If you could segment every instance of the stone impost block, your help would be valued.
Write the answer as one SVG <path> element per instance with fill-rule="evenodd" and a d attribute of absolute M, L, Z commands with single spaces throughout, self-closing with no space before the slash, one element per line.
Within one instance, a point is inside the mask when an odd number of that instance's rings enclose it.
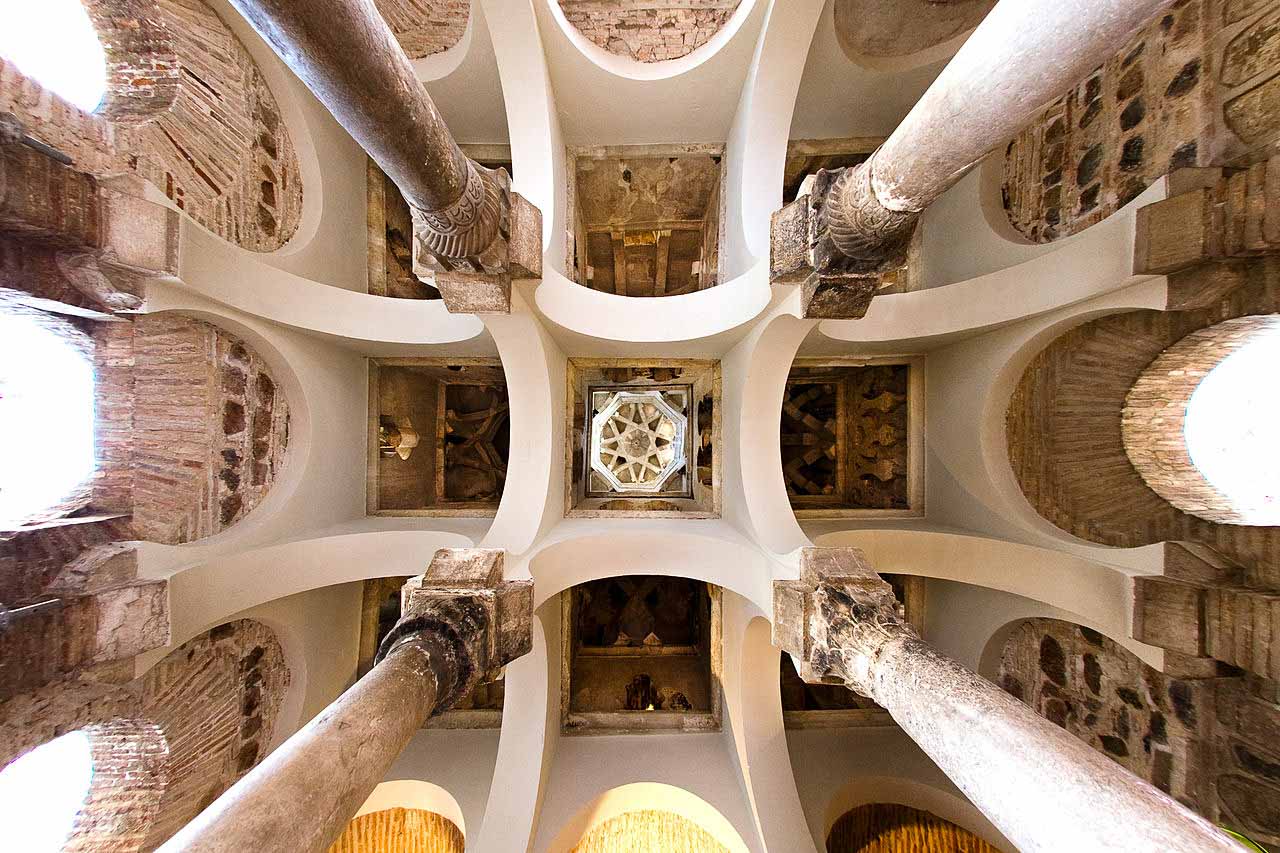
<path fill-rule="evenodd" d="M 870 685 L 861 681 L 866 674 L 865 660 L 874 655 L 881 644 L 895 633 L 911 634 L 891 587 L 876 573 L 860 550 L 853 548 L 812 548 L 802 549 L 799 581 L 775 581 L 774 586 L 773 642 L 792 656 L 800 677 L 810 683 L 843 683 L 869 695 Z"/>
<path fill-rule="evenodd" d="M 1138 209 L 1137 218 L 1134 265 L 1134 274 L 1169 274 L 1220 257 L 1220 238 L 1213 227 L 1213 190 L 1199 189 Z"/>
<path fill-rule="evenodd" d="M 1171 541 L 1164 543 L 1164 579 L 1207 585 L 1239 585 L 1243 580 L 1244 572 L 1240 566 L 1228 560 L 1212 549 L 1199 543 Z"/>
<path fill-rule="evenodd" d="M 1176 274 L 1217 260 L 1250 258 L 1280 252 L 1280 156 L 1242 169 L 1182 169 L 1168 176 L 1170 197 L 1138 210 L 1133 271 L 1139 274 Z M 1230 286 L 1233 270 L 1223 267 L 1206 275 L 1204 300 L 1211 302 Z M 1171 283 L 1170 302 L 1191 308 L 1203 307 L 1195 302 L 1186 280 Z"/>
<path fill-rule="evenodd" d="M 382 642 L 378 659 L 385 657 L 397 644 L 421 635 L 444 657 L 442 663 L 449 672 L 451 684 L 444 687 L 437 711 L 446 710 L 482 680 L 496 678 L 503 666 L 530 651 L 533 608 L 532 580 L 503 580 L 504 551 L 493 549 L 439 549 L 424 574 L 408 581 L 402 591 L 402 619 Z"/>
<path fill-rule="evenodd" d="M 158 275 L 177 275 L 179 268 L 179 214 L 172 209 L 113 189 L 102 189 L 101 193 L 103 226 L 101 244 L 101 263 L 119 271 L 151 276 Z"/>
<path fill-rule="evenodd" d="M 1204 628 L 1205 588 L 1196 585 L 1158 577 L 1141 577 L 1135 579 L 1133 625 L 1133 637 L 1139 641 L 1194 657 L 1206 655 Z"/>

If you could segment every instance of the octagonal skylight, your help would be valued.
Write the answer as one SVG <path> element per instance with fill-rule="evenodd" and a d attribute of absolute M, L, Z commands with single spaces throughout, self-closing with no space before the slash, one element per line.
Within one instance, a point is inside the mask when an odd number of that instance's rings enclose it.
<path fill-rule="evenodd" d="M 616 392 L 592 420 L 590 458 L 592 468 L 618 492 L 659 492 L 670 476 L 685 466 L 686 417 L 668 404 L 657 391 L 635 392 Z"/>

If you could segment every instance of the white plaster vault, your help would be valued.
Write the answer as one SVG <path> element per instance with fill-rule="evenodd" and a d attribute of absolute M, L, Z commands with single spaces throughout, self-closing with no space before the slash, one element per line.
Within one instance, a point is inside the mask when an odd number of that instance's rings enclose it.
<path fill-rule="evenodd" d="M 1076 540 L 1041 519 L 1021 495 L 1005 457 L 1004 414 L 1010 393 L 1031 356 L 1055 334 L 1098 314 L 1164 305 L 1165 279 L 1131 274 L 1135 209 L 1164 197 L 1163 181 L 1105 222 L 1073 238 L 1038 247 L 1014 242 L 985 216 L 993 184 L 982 168 L 967 176 L 923 217 L 925 290 L 877 297 L 860 321 L 801 320 L 798 288 L 768 283 L 769 219 L 779 207 L 789 138 L 885 136 L 943 66 L 946 56 L 875 71 L 846 60 L 833 31 L 831 1 L 743 0 L 726 26 L 686 58 L 643 66 L 600 51 L 566 26 L 556 0 L 476 0 L 462 41 L 415 67 L 460 143 L 509 145 L 514 187 L 543 213 L 544 278 L 516 286 L 510 315 L 453 315 L 438 301 L 393 300 L 365 293 L 365 154 L 224 0 L 210 0 L 261 66 L 294 140 L 307 193 L 298 234 L 279 251 L 252 255 L 183 218 L 179 275 L 148 286 L 146 311 L 182 311 L 242 335 L 268 363 L 291 403 L 288 458 L 273 491 L 243 524 L 191 545 L 143 545 L 141 572 L 170 579 L 172 648 L 228 618 L 255 617 L 276 630 L 294 673 L 280 728 L 285 737 L 349 685 L 355 674 L 360 584 L 366 578 L 419 574 L 439 547 L 503 547 L 508 578 L 533 577 L 536 603 L 534 651 L 508 667 L 501 730 L 422 730 L 386 777 L 442 787 L 472 851 L 560 851 L 565 828 L 583 822 L 593 803 L 612 815 L 665 793 L 643 787 L 657 780 L 682 791 L 671 807 L 747 850 L 811 853 L 822 848 L 832 802 L 846 808 L 879 796 L 933 810 L 1010 850 L 1009 845 L 899 730 L 783 732 L 776 649 L 768 643 L 773 580 L 797 577 L 799 547 L 856 544 L 881 571 L 924 576 L 933 585 L 926 639 L 976 670 L 1001 627 L 1021 617 L 1051 616 L 1093 627 L 1160 668 L 1164 652 L 1129 639 L 1133 575 L 1160 572 L 1159 548 L 1110 549 Z M 560 738 L 560 592 L 589 579 L 624 574 L 686 575 L 723 588 L 723 727 L 719 732 Z M 720 510 L 713 518 L 565 518 L 566 366 L 569 358 L 713 360 L 720 369 Z M 590 291 L 565 276 L 567 146 L 689 144 L 723 145 L 725 163 L 719 286 L 685 295 L 644 299 Z M 510 458 L 500 505 L 492 518 L 366 516 L 368 359 L 373 358 L 501 358 L 510 398 Z M 797 520 L 788 503 L 779 453 L 779 417 L 789 368 L 796 356 L 911 359 L 922 371 L 921 517 Z M 658 489 L 687 459 L 649 446 L 659 468 L 640 479 Z M 668 410 L 672 446 L 683 445 L 685 418 Z M 165 655 L 163 648 L 144 657 L 139 670 Z"/>

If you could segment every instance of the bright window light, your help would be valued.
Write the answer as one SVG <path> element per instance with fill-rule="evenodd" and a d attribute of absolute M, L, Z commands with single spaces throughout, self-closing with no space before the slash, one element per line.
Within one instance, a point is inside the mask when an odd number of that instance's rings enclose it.
<path fill-rule="evenodd" d="M 93 767 L 89 736 L 81 730 L 57 738 L 23 755 L 0 772 L 0 820 L 5 828 L 7 849 L 29 853 L 58 853 L 74 828 L 77 814 L 87 801 L 91 786 Z"/>
<path fill-rule="evenodd" d="M 104 51 L 87 12 L 80 0 L 0 0 L 0 55 L 17 66 L 24 74 L 83 110 L 91 112 L 100 105 L 106 90 L 106 60 Z"/>
<path fill-rule="evenodd" d="M 32 316 L 0 312 L 0 529 L 12 527 L 67 498 L 92 474 L 94 467 L 94 370 L 88 358 Z"/>
<path fill-rule="evenodd" d="M 1184 423 L 1184 438 L 1191 460 L 1206 480 L 1225 495 L 1249 525 L 1280 525 L 1280 394 L 1276 393 L 1276 373 L 1280 365 L 1280 324 L 1269 327 L 1224 359 L 1201 381 L 1189 400 Z"/>

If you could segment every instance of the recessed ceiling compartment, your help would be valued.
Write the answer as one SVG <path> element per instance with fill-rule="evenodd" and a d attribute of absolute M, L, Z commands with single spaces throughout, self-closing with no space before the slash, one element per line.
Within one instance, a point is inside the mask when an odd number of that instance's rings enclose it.
<path fill-rule="evenodd" d="M 562 729 L 567 733 L 623 733 L 716 731 L 721 727 L 721 588 L 688 578 L 657 576 L 620 576 L 591 581 L 562 592 Z"/>
<path fill-rule="evenodd" d="M 721 242 L 723 145 L 692 145 L 571 148 L 568 193 L 573 234 L 565 264 L 575 282 L 596 290 L 626 296 L 647 297 L 681 295 L 705 289 L 719 284 L 719 247 Z"/>
<path fill-rule="evenodd" d="M 570 517 L 630 517 L 663 516 L 703 518 L 718 517 L 720 509 L 719 453 L 720 383 L 719 362 L 702 360 L 590 359 L 569 358 L 566 423 L 566 515 Z"/>
<path fill-rule="evenodd" d="M 370 359 L 369 462 L 368 514 L 382 516 L 494 516 L 505 484 L 510 442 L 510 418 L 505 375 L 499 360 L 480 358 L 441 359 L 436 358 Z"/>
<path fill-rule="evenodd" d="M 785 387 L 780 434 L 783 473 L 790 504 L 798 517 L 856 517 L 923 516 L 923 359 L 886 357 L 873 359 L 799 358 L 794 362 Z"/>

